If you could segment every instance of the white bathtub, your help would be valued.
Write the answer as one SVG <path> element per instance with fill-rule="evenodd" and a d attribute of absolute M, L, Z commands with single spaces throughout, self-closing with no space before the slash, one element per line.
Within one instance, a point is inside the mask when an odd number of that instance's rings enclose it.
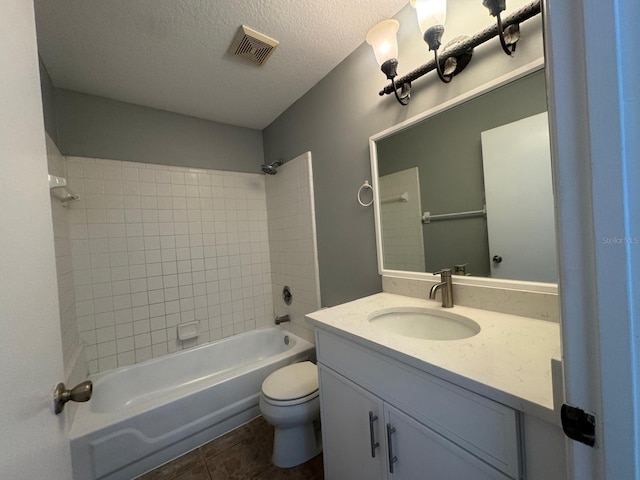
<path fill-rule="evenodd" d="M 258 403 L 262 381 L 272 372 L 285 365 L 314 357 L 314 345 L 280 328 L 269 328 L 248 332 L 198 347 L 92 376 L 94 387 L 91 402 L 80 404 L 70 430 L 74 480 L 98 479 L 129 480 L 197 447 L 245 423 L 259 415 Z"/>

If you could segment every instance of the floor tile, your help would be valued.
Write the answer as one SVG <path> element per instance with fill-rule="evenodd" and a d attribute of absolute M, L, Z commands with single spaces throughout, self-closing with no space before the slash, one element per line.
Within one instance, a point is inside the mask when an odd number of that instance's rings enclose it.
<path fill-rule="evenodd" d="M 173 480 L 184 474 L 189 473 L 199 468 L 207 471 L 205 464 L 198 449 L 196 449 L 140 477 L 139 480 Z M 184 477 L 180 480 L 186 480 L 191 477 Z M 207 473 L 207 477 L 201 477 L 206 480 L 209 478 Z M 199 477 L 192 477 L 199 479 Z"/>
<path fill-rule="evenodd" d="M 323 480 L 322 454 L 301 465 L 287 469 L 278 468 L 271 464 L 271 457 L 273 446 L 273 428 L 261 416 L 247 424 L 219 438 L 212 441 L 189 453 L 157 469 L 142 476 L 139 480 Z"/>
<path fill-rule="evenodd" d="M 207 467 L 213 480 L 220 480 L 227 479 L 231 480 L 242 479 L 252 479 L 256 478 L 263 472 L 271 467 L 271 453 L 260 439 L 252 439 L 248 438 L 231 448 L 225 450 L 218 455 L 210 457 L 206 460 Z"/>
<path fill-rule="evenodd" d="M 324 477 L 323 472 L 322 455 L 318 455 L 313 459 L 301 465 L 291 468 L 285 469 L 272 466 L 258 477 L 256 480 L 323 480 Z"/>
<path fill-rule="evenodd" d="M 202 463 L 183 473 L 173 479 L 175 480 L 211 480 L 211 477 L 205 464 L 202 461 Z"/>

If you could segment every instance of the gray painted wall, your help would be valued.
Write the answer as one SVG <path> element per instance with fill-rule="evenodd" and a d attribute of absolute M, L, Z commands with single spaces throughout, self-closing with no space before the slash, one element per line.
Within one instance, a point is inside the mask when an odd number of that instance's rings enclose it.
<path fill-rule="evenodd" d="M 449 85 L 442 85 L 433 72 L 414 83 L 411 104 L 401 107 L 392 96 L 379 97 L 378 92 L 386 84 L 368 44 L 362 45 L 262 132 L 213 122 L 60 89 L 54 89 L 55 110 L 50 109 L 51 101 L 45 101 L 48 129 L 56 127 L 57 144 L 63 154 L 247 172 L 256 172 L 263 161 L 293 158 L 309 149 L 313 156 L 321 288 L 323 305 L 332 305 L 381 291 L 381 282 L 377 267 L 374 232 L 373 208 L 362 208 L 356 201 L 356 192 L 365 179 L 371 179 L 368 142 L 370 136 L 451 99 L 542 56 L 542 26 L 540 16 L 521 25 L 522 37 L 515 57 L 510 58 L 502 53 L 497 39 L 476 49 L 471 65 Z M 402 23 L 399 32 L 399 71 L 401 75 L 424 63 L 430 54 L 419 33 L 413 8 L 407 6 L 395 17 Z M 493 22 L 480 5 L 480 15 L 472 15 L 461 5 L 449 5 L 444 43 L 461 34 L 472 34 Z"/>
<path fill-rule="evenodd" d="M 257 130 L 229 125 L 99 97 L 56 88 L 54 98 L 57 129 L 58 146 L 63 154 L 110 159 L 232 171 L 258 173 L 263 160 L 262 133 Z"/>
<path fill-rule="evenodd" d="M 39 67 L 41 91 L 43 108 L 45 130 L 49 136 L 56 144 L 58 143 L 57 134 L 56 117 L 54 103 L 54 93 L 55 89 L 50 77 L 42 60 L 39 57 Z"/>
<path fill-rule="evenodd" d="M 539 71 L 425 120 L 397 134 L 378 141 L 379 174 L 384 175 L 416 166 L 419 166 L 422 211 L 429 211 L 433 214 L 480 210 L 485 202 L 481 132 L 543 112 L 547 109 L 544 71 Z M 467 272 L 477 276 L 488 276 L 490 272 L 487 223 L 485 218 L 468 218 L 435 222 L 423 225 L 427 273 L 443 268 L 453 268 L 457 264 L 467 263 Z"/>
<path fill-rule="evenodd" d="M 447 85 L 441 84 L 433 72 L 413 83 L 411 104 L 406 107 L 400 106 L 392 96 L 379 97 L 378 92 L 385 84 L 385 77 L 379 70 L 370 47 L 364 43 L 328 75 L 263 131 L 265 159 L 269 162 L 279 158 L 290 159 L 307 150 L 312 151 L 313 163 L 321 289 L 323 306 L 330 306 L 381 291 L 381 281 L 377 267 L 373 207 L 363 208 L 356 202 L 356 192 L 365 179 L 371 179 L 368 140 L 370 136 L 462 94 L 516 68 L 520 67 L 543 55 L 541 18 L 539 16 L 521 25 L 522 37 L 515 57 L 509 58 L 502 52 L 497 39 L 475 49 L 473 60 L 466 70 Z M 419 33 L 414 10 L 408 6 L 395 17 L 400 21 L 399 40 L 399 70 L 400 76 L 424 63 L 430 54 Z M 472 34 L 493 22 L 491 16 L 469 15 L 468 9 L 460 5 L 449 5 L 444 43 L 461 34 Z"/>

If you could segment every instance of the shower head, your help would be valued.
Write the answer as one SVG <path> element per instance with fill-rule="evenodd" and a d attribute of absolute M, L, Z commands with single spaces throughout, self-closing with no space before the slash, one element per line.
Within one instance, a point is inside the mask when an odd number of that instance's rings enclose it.
<path fill-rule="evenodd" d="M 274 175 L 277 173 L 277 167 L 281 166 L 284 163 L 281 159 L 276 161 L 271 164 L 265 164 L 261 165 L 261 169 L 265 174 Z"/>

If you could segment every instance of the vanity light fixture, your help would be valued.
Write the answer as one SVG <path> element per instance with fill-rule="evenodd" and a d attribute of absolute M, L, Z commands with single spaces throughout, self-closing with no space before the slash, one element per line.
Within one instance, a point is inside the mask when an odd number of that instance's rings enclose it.
<path fill-rule="evenodd" d="M 461 71 L 469 62 L 474 48 L 498 36 L 505 53 L 512 55 L 520 35 L 519 24 L 541 13 L 541 0 L 533 0 L 503 19 L 500 13 L 505 10 L 506 0 L 483 0 L 483 5 L 489 9 L 490 14 L 497 17 L 497 23 L 490 26 L 469 37 L 459 37 L 443 47 L 444 51 L 439 53 L 446 14 L 446 0 L 410 0 L 411 5 L 416 9 L 420 29 L 423 33 L 423 37 L 430 50 L 434 50 L 434 58 L 404 76 L 397 78 L 397 55 L 398 50 L 396 36 L 399 24 L 396 20 L 386 20 L 374 26 L 367 35 L 367 42 L 373 46 L 376 58 L 387 78 L 393 81 L 378 93 L 381 96 L 393 93 L 402 105 L 407 105 L 409 101 L 409 90 L 412 82 L 433 70 L 437 71 L 440 79 L 448 84 L 452 77 Z M 392 30 L 392 41 L 385 47 L 382 42 L 377 48 L 374 39 L 385 23 L 387 29 Z M 402 96 L 398 96 L 398 84 L 402 89 Z M 382 49 L 387 52 L 386 58 L 382 53 Z"/>
<path fill-rule="evenodd" d="M 436 70 L 441 81 L 448 84 L 451 80 L 456 67 L 456 62 L 454 57 L 449 57 L 446 61 L 444 71 L 440 64 L 438 56 L 438 51 L 441 45 L 441 41 L 444 31 L 444 24 L 446 17 L 446 0 L 410 0 L 411 7 L 415 7 L 420 30 L 423 35 L 423 39 L 434 53 L 434 59 Z"/>
<path fill-rule="evenodd" d="M 512 56 L 516 48 L 516 44 L 520 37 L 519 23 L 510 24 L 506 29 L 503 28 L 501 16 L 501 12 L 506 9 L 506 0 L 483 0 L 483 4 L 489 11 L 491 15 L 497 18 L 497 22 L 498 34 L 502 48 L 507 55 Z"/>
<path fill-rule="evenodd" d="M 407 105 L 409 101 L 410 82 L 405 82 L 401 83 L 401 95 L 398 94 L 398 88 L 395 81 L 397 75 L 398 55 L 398 48 L 396 34 L 399 28 L 399 21 L 392 19 L 388 19 L 380 22 L 373 26 L 366 35 L 366 40 L 373 48 L 376 60 L 380 66 L 382 71 L 391 82 L 391 89 L 395 94 L 397 101 L 403 105 Z"/>

